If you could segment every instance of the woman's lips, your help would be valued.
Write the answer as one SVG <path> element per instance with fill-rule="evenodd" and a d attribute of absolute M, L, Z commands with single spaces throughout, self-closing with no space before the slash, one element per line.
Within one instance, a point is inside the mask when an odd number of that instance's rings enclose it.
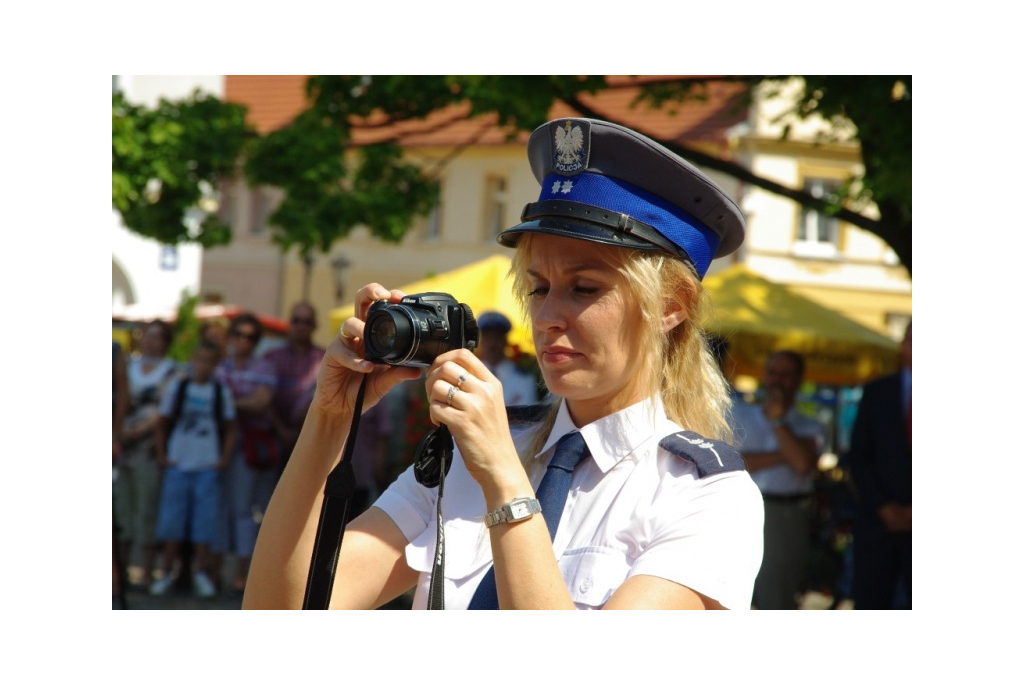
<path fill-rule="evenodd" d="M 582 355 L 569 348 L 554 346 L 542 348 L 542 357 L 545 362 L 552 364 L 556 364 L 562 362 L 567 362 Z"/>

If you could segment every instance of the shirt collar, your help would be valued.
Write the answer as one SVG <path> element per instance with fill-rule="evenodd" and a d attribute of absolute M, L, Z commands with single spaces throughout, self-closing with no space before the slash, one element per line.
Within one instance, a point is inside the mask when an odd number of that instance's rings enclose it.
<path fill-rule="evenodd" d="M 578 430 L 582 434 L 595 463 L 603 472 L 607 472 L 622 459 L 631 454 L 647 441 L 672 432 L 679 429 L 665 415 L 660 398 L 656 395 L 589 424 Z M 548 438 L 540 451 L 534 455 L 535 459 L 547 454 L 561 437 L 577 429 L 568 411 L 567 403 L 563 400 Z"/>

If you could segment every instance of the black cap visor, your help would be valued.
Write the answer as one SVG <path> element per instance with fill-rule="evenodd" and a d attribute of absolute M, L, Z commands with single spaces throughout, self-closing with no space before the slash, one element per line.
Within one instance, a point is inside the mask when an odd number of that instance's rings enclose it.
<path fill-rule="evenodd" d="M 689 255 L 666 239 L 650 226 L 616 213 L 612 213 L 587 205 L 561 202 L 559 209 L 564 213 L 566 204 L 575 204 L 574 210 L 587 210 L 582 215 L 596 218 L 593 220 L 565 216 L 561 214 L 548 214 L 542 211 L 545 201 L 527 205 L 523 213 L 524 222 L 501 232 L 496 238 L 500 245 L 514 247 L 522 233 L 543 233 L 643 251 L 663 251 L 692 265 Z"/>

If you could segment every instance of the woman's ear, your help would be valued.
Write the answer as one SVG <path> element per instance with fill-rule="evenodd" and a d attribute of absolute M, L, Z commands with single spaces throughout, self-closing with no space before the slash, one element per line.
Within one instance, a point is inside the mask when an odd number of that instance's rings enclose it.
<path fill-rule="evenodd" d="M 665 306 L 662 319 L 662 324 L 663 332 L 667 333 L 672 330 L 688 318 L 688 312 L 677 299 L 670 299 L 665 301 Z"/>

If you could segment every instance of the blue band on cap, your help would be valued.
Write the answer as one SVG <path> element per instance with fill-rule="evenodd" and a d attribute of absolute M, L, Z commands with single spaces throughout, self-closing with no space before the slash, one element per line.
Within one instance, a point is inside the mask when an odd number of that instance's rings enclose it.
<path fill-rule="evenodd" d="M 701 277 L 705 274 L 719 246 L 720 240 L 717 234 L 686 212 L 661 198 L 623 181 L 599 174 L 584 172 L 571 177 L 551 174 L 544 179 L 539 200 L 568 200 L 593 205 L 611 211 L 626 214 L 653 227 L 670 241 L 678 246 L 688 254 Z"/>

